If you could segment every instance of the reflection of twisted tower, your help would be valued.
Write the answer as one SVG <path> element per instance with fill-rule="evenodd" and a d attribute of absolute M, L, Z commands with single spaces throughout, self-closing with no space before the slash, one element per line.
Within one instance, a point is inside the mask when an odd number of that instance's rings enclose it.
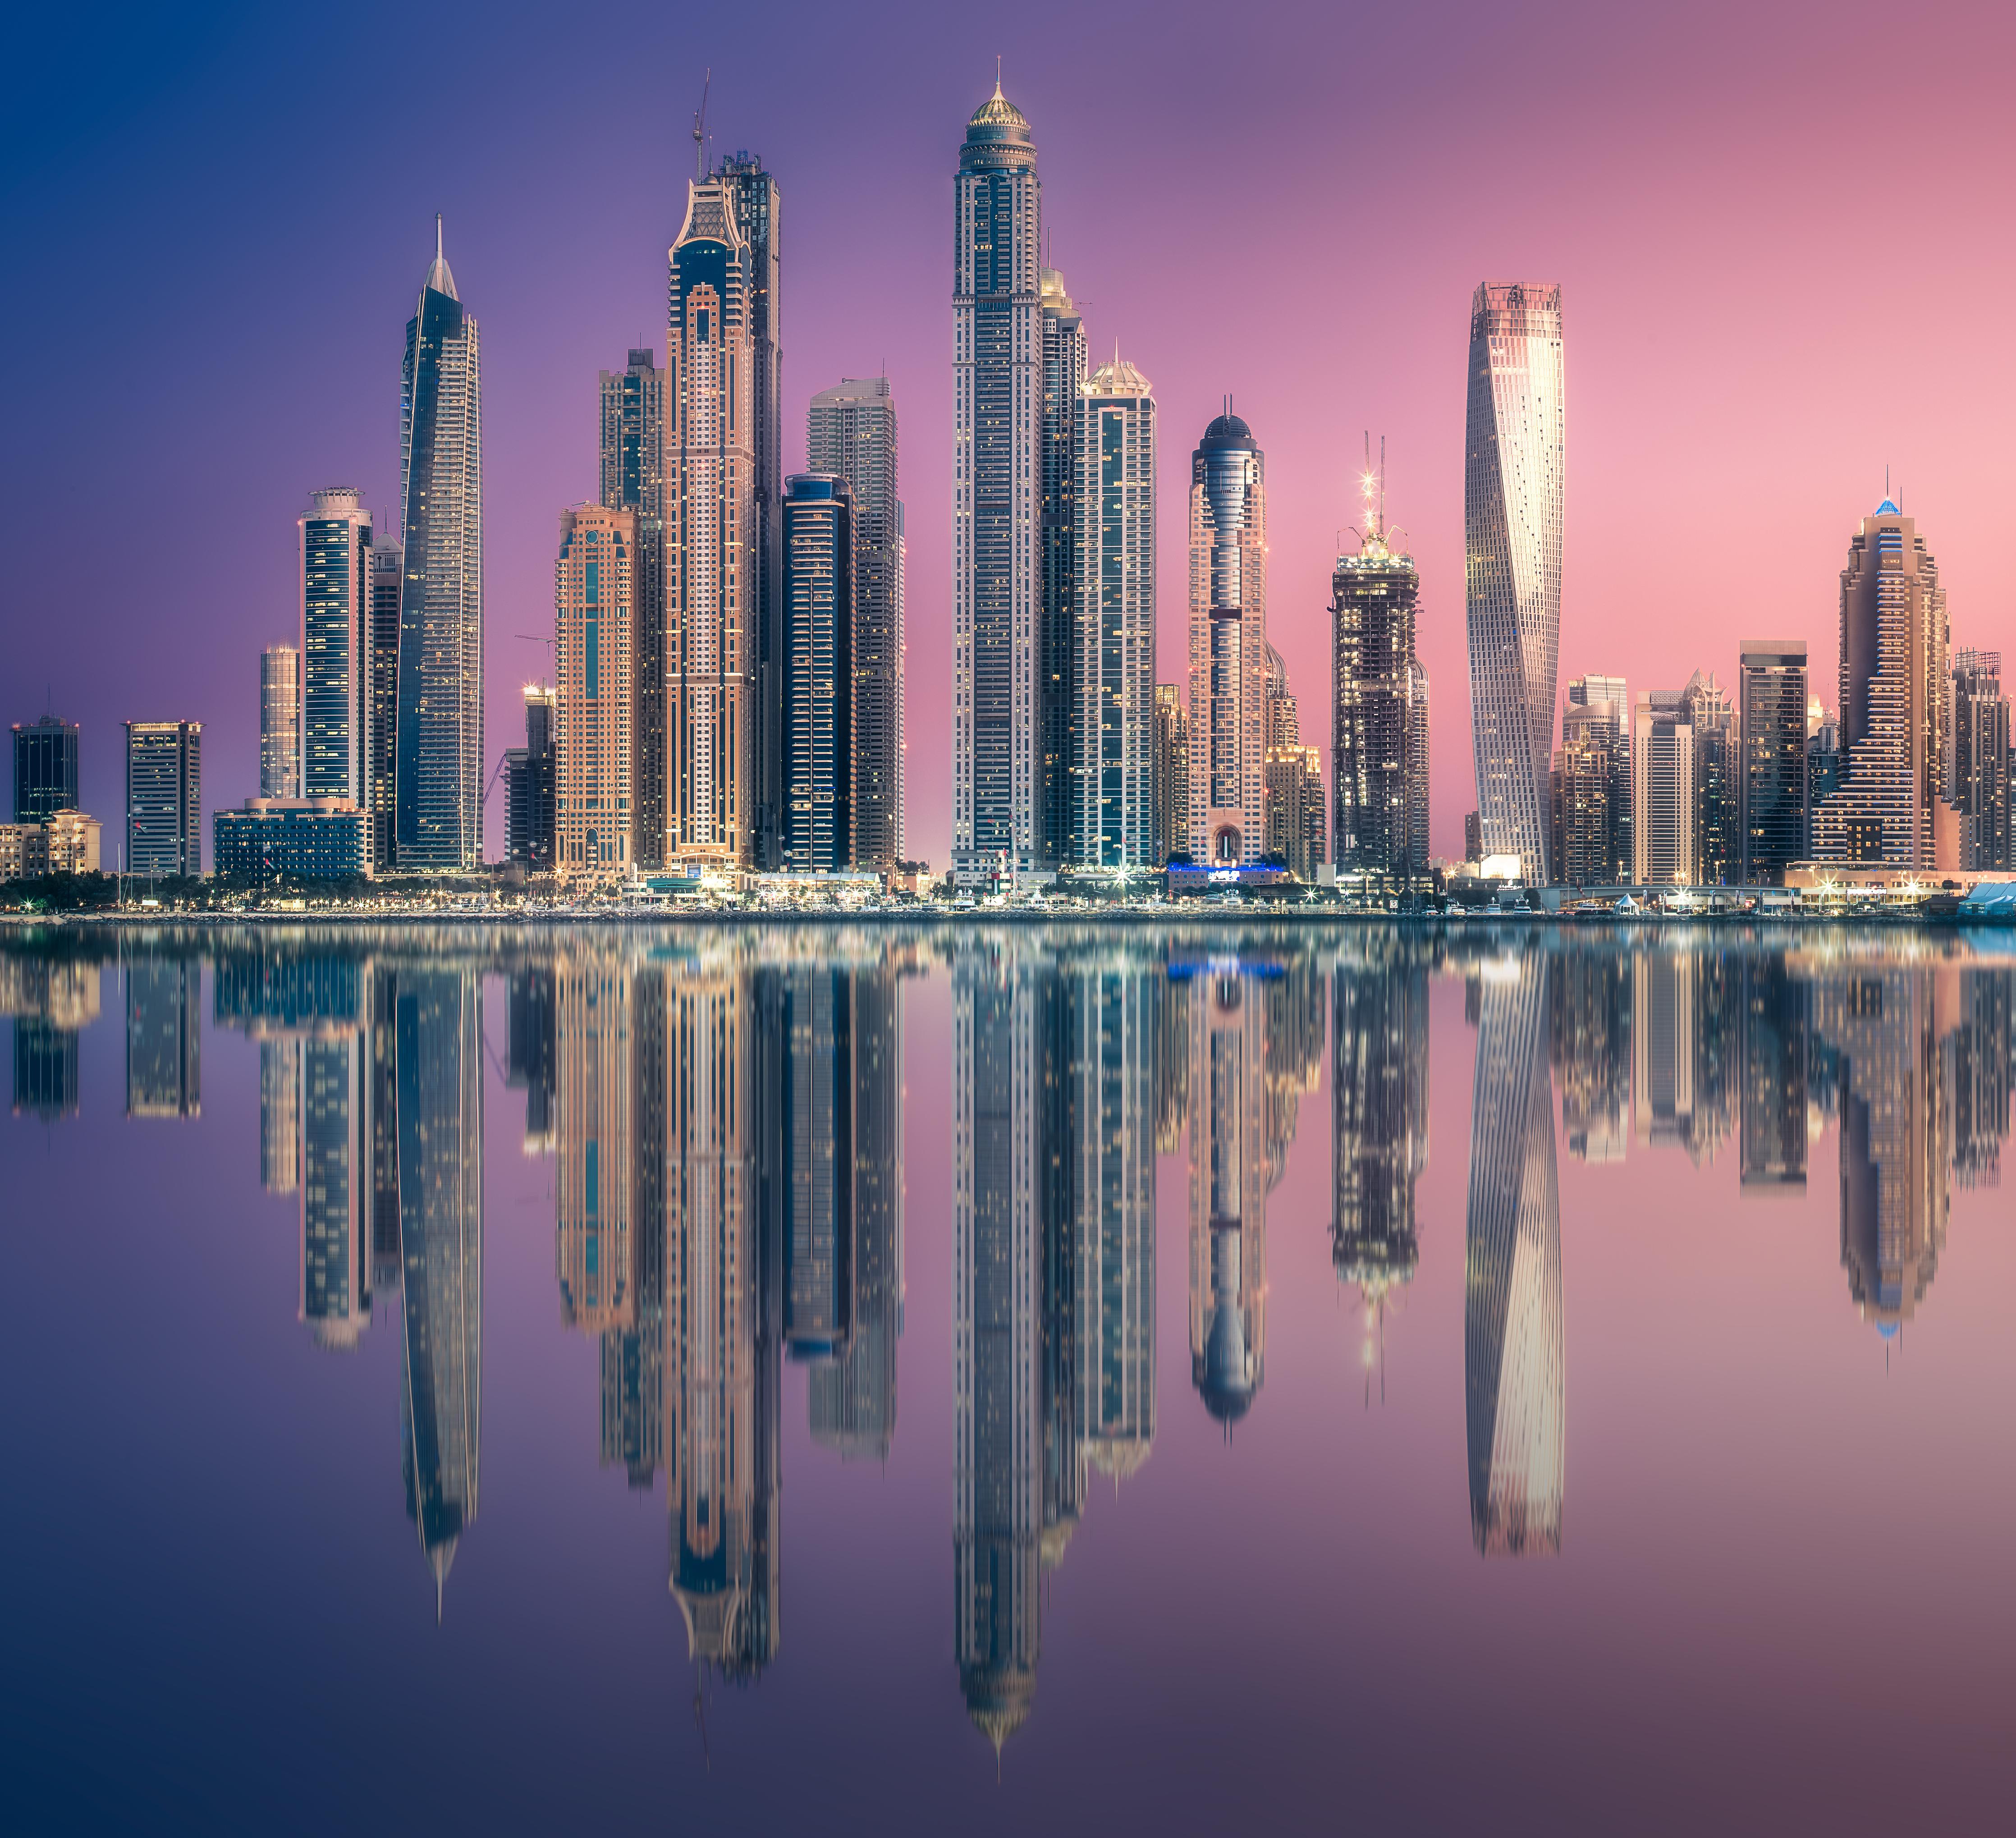
<path fill-rule="evenodd" d="M 1414 1186 L 1427 1160 L 1428 1009 L 1427 964 L 1421 957 L 1382 951 L 1372 962 L 1338 965 L 1334 977 L 1332 1083 L 1334 1125 L 1333 1261 L 1339 1278 L 1359 1286 L 1367 1305 L 1368 1337 L 1388 1292 L 1411 1281 L 1419 1260 Z"/>
<path fill-rule="evenodd" d="M 972 1720 L 999 1746 L 1028 1716 L 1039 1645 L 1039 1540 L 1043 1505 L 1039 1452 L 1036 986 L 1029 970 L 970 947 L 954 961 L 955 1090 L 956 1636 L 962 1688 Z"/>
<path fill-rule="evenodd" d="M 1465 1353 L 1468 1456 L 1473 1539 L 1485 1555 L 1553 1553 L 1560 1549 L 1564 1481 L 1564 1395 L 1558 1199 L 1547 1037 L 1549 965 L 1537 953 L 1521 961 L 1503 960 L 1484 970 L 1474 1089 L 1466 1278 Z"/>
<path fill-rule="evenodd" d="M 1815 976 L 1811 1022 L 1815 1034 L 1840 1058 L 1839 1085 L 1841 1259 L 1859 1312 L 1887 1336 L 1913 1316 L 1933 1278 L 1947 1229 L 1953 1139 L 1941 1075 L 1940 1037 L 1957 1007 L 1955 989 L 1935 988 L 1935 978 L 1953 975 L 1913 966 L 1870 961 Z"/>
<path fill-rule="evenodd" d="M 776 1403 L 774 1318 L 765 1307 L 752 1182 L 751 1004 L 747 977 L 730 964 L 705 961 L 672 979 L 666 1011 L 666 1436 L 672 1519 L 671 1588 L 686 1623 L 691 1657 L 733 1678 L 751 1678 L 773 1657 L 778 1643 Z"/>
<path fill-rule="evenodd" d="M 1083 1459 L 1117 1479 L 1136 1472 L 1150 1452 L 1154 1433 L 1154 1060 L 1159 977 L 1152 981 L 1136 966 L 1111 960 L 1068 966 L 1064 974 L 1074 996 L 1069 1069 L 1075 1087 L 1071 1150 L 1075 1160 L 1078 1436 Z"/>
<path fill-rule="evenodd" d="M 461 1533 L 476 1515 L 480 1447 L 482 1245 L 481 1209 L 482 1052 L 480 984 L 474 971 L 401 970 L 386 974 L 393 1020 L 401 1240 L 404 1258 L 403 1425 L 407 1504 L 440 1591 Z"/>
<path fill-rule="evenodd" d="M 1271 1182 L 1266 1082 L 1267 1005 L 1258 979 L 1227 966 L 1199 977 L 1192 989 L 1193 1041 L 1190 1170 L 1190 1331 L 1193 1381 L 1211 1415 L 1229 1427 L 1247 1412 L 1264 1378 L 1265 1196 Z"/>

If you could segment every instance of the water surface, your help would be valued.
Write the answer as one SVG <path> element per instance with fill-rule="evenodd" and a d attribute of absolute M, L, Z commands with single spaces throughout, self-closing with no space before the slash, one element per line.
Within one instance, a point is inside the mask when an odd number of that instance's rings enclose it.
<path fill-rule="evenodd" d="M 11 1607 L 1 1740 L 16 1829 L 780 1831 L 2004 1830 L 2016 1779 L 2016 1220 L 1997 1180 L 2009 1115 L 2015 938 L 1993 931 L 1197 926 L 59 929 L 0 939 L 13 1083 L 0 1145 L 11 1269 L 0 1321 Z"/>

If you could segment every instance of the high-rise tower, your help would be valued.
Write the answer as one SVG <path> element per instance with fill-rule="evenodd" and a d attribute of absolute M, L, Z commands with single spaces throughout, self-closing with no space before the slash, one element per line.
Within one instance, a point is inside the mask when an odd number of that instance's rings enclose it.
<path fill-rule="evenodd" d="M 261 659 L 261 796 L 268 798 L 294 799 L 301 797 L 300 731 L 301 685 L 300 653 L 294 647 L 283 645 L 266 647 Z"/>
<path fill-rule="evenodd" d="M 1190 854 L 1197 865 L 1229 866 L 1258 862 L 1265 849 L 1265 757 L 1270 650 L 1266 638 L 1266 535 L 1264 458 L 1247 423 L 1229 411 L 1211 422 L 1193 455 L 1190 511 Z"/>
<path fill-rule="evenodd" d="M 671 251 L 665 476 L 667 586 L 665 860 L 740 867 L 754 860 L 757 749 L 755 688 L 761 582 L 756 488 L 755 349 L 750 297 L 757 254 L 741 227 L 736 183 L 715 175 L 691 183 L 686 219 Z"/>
<path fill-rule="evenodd" d="M 1473 297 L 1470 346 L 1465 485 L 1466 607 L 1476 780 L 1484 852 L 1518 856 L 1528 883 L 1550 881 L 1548 772 L 1557 682 L 1562 533 L 1564 415 L 1561 294 L 1559 286 L 1485 283 Z"/>
<path fill-rule="evenodd" d="M 1155 587 L 1155 404 L 1149 380 L 1117 354 L 1080 387 L 1075 438 L 1074 612 L 1070 748 L 1072 769 L 1068 856 L 1082 865 L 1136 868 L 1155 864 L 1157 830 L 1154 806 Z"/>
<path fill-rule="evenodd" d="M 13 724 L 14 820 L 16 824 L 40 823 L 59 813 L 78 809 L 79 730 L 77 724 L 61 720 L 52 713 L 31 724 Z"/>
<path fill-rule="evenodd" d="M 1042 601 L 1039 567 L 1039 443 L 1042 428 L 1041 196 L 1032 135 L 1025 117 L 1003 96 L 998 81 L 994 93 L 970 119 L 955 184 L 953 617 L 955 631 L 954 873 L 968 885 L 1006 870 L 1028 874 L 1040 865 L 1038 627 Z"/>
<path fill-rule="evenodd" d="M 779 664 L 783 795 L 779 865 L 796 873 L 846 871 L 857 867 L 854 815 L 859 757 L 854 741 L 855 640 L 857 550 L 855 503 L 846 480 L 830 474 L 793 474 L 787 481 L 782 518 L 785 589 Z"/>
<path fill-rule="evenodd" d="M 1085 326 L 1060 271 L 1046 267 L 1041 272 L 1042 405 L 1039 436 L 1041 607 L 1038 635 L 1039 858 L 1045 867 L 1069 860 L 1078 813 L 1074 741 L 1078 712 L 1074 680 L 1077 663 L 1077 450 L 1079 399 L 1087 369 Z"/>
<path fill-rule="evenodd" d="M 315 491 L 308 509 L 298 519 L 301 574 L 300 797 L 341 799 L 367 810 L 370 661 L 372 519 L 357 490 L 338 487 Z"/>
<path fill-rule="evenodd" d="M 484 751 L 481 347 L 477 323 L 464 309 L 442 250 L 438 217 L 436 255 L 423 279 L 415 316 L 408 323 L 401 392 L 401 492 L 405 573 L 401 604 L 394 771 L 396 776 L 394 862 L 400 869 L 472 869 L 481 862 L 481 810 Z"/>
<path fill-rule="evenodd" d="M 753 788 L 748 859 L 766 868 L 778 867 L 781 788 L 782 499 L 779 193 L 758 157 L 740 150 L 722 162 L 715 176 L 744 243 L 744 300 L 748 341 L 751 528 L 754 568 L 748 615 L 753 621 L 752 723 L 750 758 Z"/>
<path fill-rule="evenodd" d="M 1332 578 L 1334 858 L 1340 871 L 1363 875 L 1373 885 L 1401 885 L 1426 877 L 1427 852 L 1425 825 L 1415 833 L 1424 798 L 1416 793 L 1415 773 L 1425 759 L 1426 680 L 1415 657 L 1419 574 L 1411 556 L 1390 546 L 1384 515 L 1383 444 L 1381 472 L 1364 474 L 1365 529 L 1356 553 L 1337 557 Z"/>
<path fill-rule="evenodd" d="M 636 522 L 632 560 L 632 858 L 643 866 L 661 866 L 664 844 L 665 736 L 665 584 L 664 449 L 667 373 L 655 369 L 651 350 L 632 348 L 622 373 L 600 372 L 600 505 L 632 512 Z"/>
<path fill-rule="evenodd" d="M 1844 782 L 1814 811 L 1812 846 L 1815 860 L 1924 868 L 1957 866 L 1957 829 L 1945 799 L 1948 753 L 1947 610 L 1935 561 L 1910 520 L 1888 498 L 1860 524 L 1841 577 L 1839 692 Z"/>
<path fill-rule="evenodd" d="M 1964 647 L 1953 654 L 1952 800 L 1961 820 L 1961 868 L 2004 870 L 2011 866 L 2011 705 L 2001 687 L 2001 654 L 1998 652 Z"/>
<path fill-rule="evenodd" d="M 844 479 L 852 493 L 855 517 L 853 684 L 855 858 L 863 867 L 889 873 L 905 855 L 904 630 L 905 545 L 902 503 L 898 496 L 898 418 L 887 378 L 850 379 L 812 396 L 808 413 L 808 467 Z"/>
<path fill-rule="evenodd" d="M 1804 640 L 1756 639 L 1742 641 L 1740 651 L 1738 774 L 1737 785 L 1741 881 L 1745 885 L 1781 881 L 1787 866 L 1806 855 L 1807 803 L 1806 747 L 1807 650 Z"/>
<path fill-rule="evenodd" d="M 634 699 L 632 673 L 635 567 L 635 513 L 585 504 L 561 513 L 556 574 L 556 771 L 555 817 L 557 871 L 564 878 L 592 881 L 627 875 L 631 867 Z"/>

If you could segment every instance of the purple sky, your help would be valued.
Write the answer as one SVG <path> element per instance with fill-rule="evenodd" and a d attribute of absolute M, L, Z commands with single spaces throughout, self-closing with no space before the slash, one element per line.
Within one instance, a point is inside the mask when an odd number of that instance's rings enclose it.
<path fill-rule="evenodd" d="M 1733 669 L 1740 636 L 1804 635 L 1831 678 L 1838 576 L 1848 537 L 1892 470 L 1945 571 L 1956 643 L 2016 645 L 2001 562 L 2012 538 L 2003 434 L 2015 382 L 2004 319 L 2016 279 L 2007 224 L 2016 122 L 2006 99 L 2016 18 L 2002 7 L 1355 6 L 1175 4 L 946 14 L 941 8 L 405 8 L 268 16 L 258 9 L 45 10 L 16 32 L 0 104 L 0 208 L 16 283 L 0 296 L 7 375 L 4 485 L 16 540 L 0 605 L 0 718 L 32 719 L 45 699 L 85 724 L 85 805 L 121 816 L 120 719 L 193 716 L 207 723 L 207 802 L 231 804 L 257 788 L 257 651 L 293 632 L 294 519 L 315 486 L 354 482 L 385 513 L 395 497 L 398 364 L 437 208 L 463 297 L 484 327 L 491 759 L 518 738 L 517 683 L 542 670 L 549 629 L 556 512 L 593 491 L 596 374 L 643 336 L 663 349 L 664 251 L 682 216 L 691 112 L 711 65 L 715 150 L 759 153 L 782 186 L 787 464 L 801 460 L 805 398 L 841 376 L 889 369 L 902 420 L 908 522 L 911 849 L 942 864 L 949 852 L 949 182 L 963 123 L 1004 57 L 1006 90 L 1034 123 L 1053 249 L 1102 355 L 1115 340 L 1154 381 L 1162 413 L 1161 677 L 1183 677 L 1184 497 L 1190 446 L 1228 390 L 1267 451 L 1272 499 L 1271 632 L 1327 751 L 1328 571 L 1336 528 L 1352 521 L 1363 431 L 1388 436 L 1390 504 L 1424 568 L 1424 654 L 1434 681 L 1434 848 L 1454 852 L 1472 796 L 1461 606 L 1463 379 L 1470 291 L 1481 278 L 1559 280 L 1566 290 L 1568 451 L 1561 669 L 1621 671 L 1637 689 Z"/>

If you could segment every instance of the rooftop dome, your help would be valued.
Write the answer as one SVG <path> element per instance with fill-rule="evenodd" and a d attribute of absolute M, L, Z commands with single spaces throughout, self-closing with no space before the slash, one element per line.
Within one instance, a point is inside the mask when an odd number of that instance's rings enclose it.
<path fill-rule="evenodd" d="M 969 128 L 1018 128 L 1027 132 L 1030 124 L 1020 110 L 1004 97 L 998 75 L 997 82 L 992 96 L 981 104 L 970 119 Z"/>
<path fill-rule="evenodd" d="M 1151 384 L 1132 362 L 1116 356 L 1113 361 L 1095 369 L 1083 387 L 1085 395 L 1093 396 L 1145 396 L 1151 394 Z"/>
<path fill-rule="evenodd" d="M 1206 429 L 1201 445 L 1205 447 L 1238 446 L 1258 450 L 1249 426 L 1241 418 L 1228 412 L 1215 419 Z"/>

